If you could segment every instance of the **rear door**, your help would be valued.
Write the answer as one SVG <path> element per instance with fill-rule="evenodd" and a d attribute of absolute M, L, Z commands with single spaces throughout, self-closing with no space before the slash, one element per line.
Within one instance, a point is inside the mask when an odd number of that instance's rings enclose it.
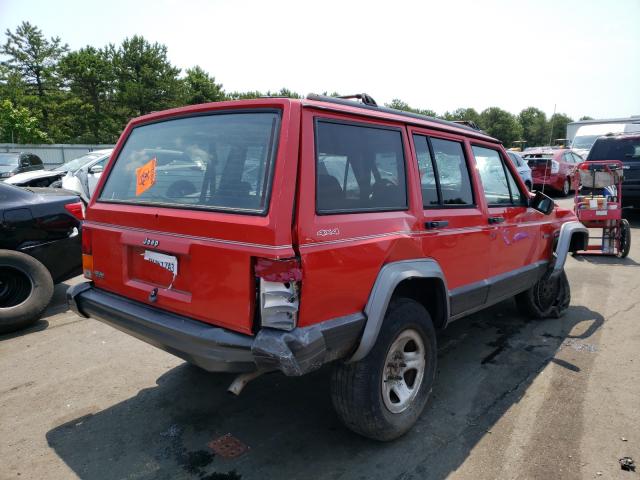
<path fill-rule="evenodd" d="M 487 299 L 488 290 L 486 279 L 489 273 L 489 233 L 486 214 L 478 200 L 478 190 L 474 188 L 473 161 L 469 156 L 464 138 L 418 128 L 411 128 L 412 141 L 418 165 L 422 198 L 422 222 L 421 248 L 424 257 L 436 259 L 444 272 L 451 295 L 451 315 L 455 316 L 483 305 Z"/>
<path fill-rule="evenodd" d="M 216 110 L 202 111 L 194 107 L 173 118 L 160 113 L 130 125 L 120 141 L 89 205 L 85 230 L 91 230 L 94 277 L 96 287 L 205 322 L 246 333 L 252 333 L 256 298 L 256 283 L 253 268 L 256 258 L 279 259 L 293 257 L 291 229 L 296 174 L 299 121 L 297 104 L 284 100 L 258 100 L 239 111 L 237 104 L 221 104 Z"/>

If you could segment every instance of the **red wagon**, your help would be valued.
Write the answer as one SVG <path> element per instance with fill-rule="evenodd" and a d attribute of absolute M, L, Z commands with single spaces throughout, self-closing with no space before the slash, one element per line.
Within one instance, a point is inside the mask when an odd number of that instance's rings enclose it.
<path fill-rule="evenodd" d="M 580 163 L 577 168 L 578 174 L 573 182 L 580 182 L 580 189 L 576 188 L 576 194 L 574 200 L 574 210 L 579 220 L 589 229 L 600 229 L 603 233 L 599 236 L 588 237 L 590 241 L 586 250 L 576 253 L 583 254 L 615 255 L 621 258 L 626 257 L 629 253 L 631 238 L 631 232 L 629 222 L 622 218 L 622 199 L 623 163 L 616 160 L 608 161 L 592 161 Z M 599 240 L 599 243 L 590 243 L 595 239 Z"/>

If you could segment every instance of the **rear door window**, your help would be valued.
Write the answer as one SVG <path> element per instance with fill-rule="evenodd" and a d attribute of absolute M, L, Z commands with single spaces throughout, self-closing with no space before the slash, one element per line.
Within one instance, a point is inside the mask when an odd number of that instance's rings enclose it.
<path fill-rule="evenodd" d="M 228 113 L 173 119 L 134 128 L 117 158 L 100 196 L 101 201 L 219 210 L 262 214 L 267 211 L 270 186 L 279 129 L 280 117 L 278 112 L 262 112 Z"/>
<path fill-rule="evenodd" d="M 349 124 L 319 119 L 316 124 L 316 209 L 318 213 L 341 213 L 396 210 L 402 210 L 407 208 L 404 152 L 401 133 L 398 129 L 358 124 Z"/>

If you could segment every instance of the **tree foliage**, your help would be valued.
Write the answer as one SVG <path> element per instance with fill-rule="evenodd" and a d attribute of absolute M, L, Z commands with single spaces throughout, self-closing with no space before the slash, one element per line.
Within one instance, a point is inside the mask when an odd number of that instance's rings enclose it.
<path fill-rule="evenodd" d="M 28 109 L 24 107 L 15 107 L 10 100 L 6 99 L 0 101 L 0 142 L 5 143 L 46 143 L 48 140 L 47 134 L 38 128 L 38 119 L 30 113 Z"/>
<path fill-rule="evenodd" d="M 522 137 L 523 128 L 514 115 L 497 107 L 491 107 L 484 110 L 480 113 L 480 127 L 490 135 L 502 141 L 505 145 L 509 146 Z"/>
<path fill-rule="evenodd" d="M 532 107 L 528 107 L 520 112 L 518 116 L 519 123 L 522 125 L 523 130 L 521 140 L 525 141 L 528 146 L 535 146 L 546 145 L 549 141 L 549 125 L 545 113 L 539 109 Z"/>
<path fill-rule="evenodd" d="M 407 103 L 395 97 L 389 104 L 385 104 L 386 107 L 418 114 L 432 117 L 436 117 L 437 115 L 435 111 L 428 109 L 422 109 L 414 108 L 410 107 Z"/>
<path fill-rule="evenodd" d="M 211 76 L 199 66 L 194 67 L 186 70 L 186 76 L 183 82 L 183 94 L 182 103 L 189 105 L 225 100 L 225 96 L 222 84 L 217 84 L 214 77 Z"/>

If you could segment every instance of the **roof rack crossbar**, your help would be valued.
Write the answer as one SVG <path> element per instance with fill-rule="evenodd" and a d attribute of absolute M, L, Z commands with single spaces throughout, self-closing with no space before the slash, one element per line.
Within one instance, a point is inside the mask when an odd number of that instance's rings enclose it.
<path fill-rule="evenodd" d="M 371 106 L 378 106 L 377 102 L 369 95 L 366 93 L 360 93 L 358 94 L 339 96 L 336 98 L 345 99 L 356 99 L 360 100 L 363 104 Z"/>

